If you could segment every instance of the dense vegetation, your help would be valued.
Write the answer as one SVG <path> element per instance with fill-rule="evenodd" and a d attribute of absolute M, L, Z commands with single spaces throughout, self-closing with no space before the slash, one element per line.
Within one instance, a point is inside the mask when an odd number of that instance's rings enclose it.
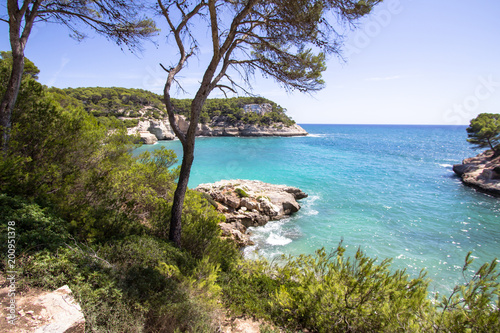
<path fill-rule="evenodd" d="M 222 119 L 232 124 L 239 122 L 247 124 L 269 125 L 280 122 L 289 127 L 296 123 L 285 114 L 286 110 L 274 102 L 262 97 L 234 97 L 236 98 L 212 99 L 208 99 L 203 106 L 200 118 L 200 123 L 208 123 L 213 119 L 217 117 L 222 117 Z M 262 104 L 267 103 L 272 106 L 272 111 L 263 115 L 261 115 L 251 112 L 244 112 L 244 105 L 249 104 Z M 191 99 L 174 100 L 173 98 L 172 103 L 177 113 L 188 116 Z"/>
<path fill-rule="evenodd" d="M 468 139 L 467 141 L 471 143 L 480 148 L 486 147 L 491 149 L 496 156 L 500 155 L 500 114 L 481 113 L 475 118 L 470 121 L 470 125 L 467 129 L 468 135 Z"/>
<path fill-rule="evenodd" d="M 218 332 L 223 314 L 228 310 L 234 317 L 243 314 L 267 320 L 271 324 L 286 331 L 331 332 L 496 332 L 500 331 L 499 288 L 496 261 L 482 266 L 474 276 L 467 276 L 472 261 L 467 257 L 464 267 L 465 284 L 456 288 L 450 296 L 429 297 L 425 275 L 411 279 L 404 271 L 391 271 L 389 260 L 379 262 L 358 251 L 354 258 L 346 258 L 342 245 L 331 253 L 321 250 L 314 255 L 284 258 L 278 263 L 243 260 L 232 241 L 222 239 L 218 223 L 224 219 L 199 193 L 188 191 L 183 213 L 182 249 L 176 248 L 167 239 L 172 196 L 178 174 L 175 153 L 164 149 L 134 157 L 130 153 L 136 146 L 123 127 L 112 121 L 100 122 L 77 102 L 69 103 L 66 95 L 57 90 L 46 89 L 36 81 L 38 71 L 33 64 L 27 62 L 19 99 L 14 112 L 14 125 L 9 150 L 0 157 L 0 247 L 2 272 L 7 271 L 7 229 L 9 221 L 15 221 L 17 289 L 40 287 L 52 289 L 68 284 L 82 306 L 89 332 Z M 0 94 L 4 90 L 9 63 L 3 59 L 0 63 Z"/>
<path fill-rule="evenodd" d="M 166 112 L 161 96 L 142 89 L 112 88 L 94 87 L 90 88 L 68 88 L 64 89 L 50 88 L 50 92 L 59 94 L 58 101 L 64 106 L 68 105 L 79 106 L 96 117 L 118 118 L 119 117 L 153 119 L 162 119 L 166 117 Z M 273 102 L 261 97 L 237 97 L 221 99 L 209 99 L 205 104 L 200 119 L 201 123 L 209 123 L 216 118 L 233 124 L 239 122 L 251 124 L 269 125 L 280 122 L 288 126 L 295 124 L 285 113 L 285 109 Z M 260 115 L 252 112 L 244 112 L 244 104 L 261 104 L 268 103 L 272 106 L 272 111 L 264 115 Z M 189 117 L 191 99 L 173 99 L 172 102 L 177 113 Z M 138 119 L 124 120 L 126 127 L 136 126 Z"/>

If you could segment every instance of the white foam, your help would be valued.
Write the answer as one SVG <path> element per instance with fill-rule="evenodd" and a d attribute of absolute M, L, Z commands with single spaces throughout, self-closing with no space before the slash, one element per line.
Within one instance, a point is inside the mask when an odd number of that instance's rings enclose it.
<path fill-rule="evenodd" d="M 451 168 L 454 166 L 450 164 L 439 164 L 439 166 L 446 168 Z"/>
<path fill-rule="evenodd" d="M 288 244 L 292 242 L 292 240 L 286 237 L 280 235 L 274 234 L 276 233 L 271 233 L 265 242 L 271 245 L 278 246 L 283 246 Z"/>

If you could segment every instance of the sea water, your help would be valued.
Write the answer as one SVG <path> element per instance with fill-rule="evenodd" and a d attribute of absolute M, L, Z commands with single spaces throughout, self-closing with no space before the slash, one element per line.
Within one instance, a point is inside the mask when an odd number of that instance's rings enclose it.
<path fill-rule="evenodd" d="M 233 137 L 197 138 L 194 163 L 189 184 L 193 188 L 202 183 L 209 183 L 224 179 L 249 179 L 298 187 L 308 194 L 308 198 L 301 200 L 301 210 L 289 218 L 271 222 L 261 227 L 249 228 L 256 245 L 245 249 L 245 255 L 251 258 L 259 255 L 272 259 L 284 254 L 310 254 L 323 247 L 328 250 L 334 250 L 342 239 L 350 257 L 360 248 L 371 257 L 382 259 L 393 258 L 392 269 L 406 269 L 410 276 L 416 276 L 423 268 L 432 280 L 431 291 L 448 292 L 456 283 L 463 283 L 462 268 L 466 254 L 470 251 L 475 259 L 475 268 L 500 256 L 500 200 L 466 187 L 452 171 L 452 165 L 479 153 L 466 142 L 467 134 L 464 126 L 336 125 L 302 125 L 310 134 L 304 137 L 281 138 L 277 137 L 243 138 Z M 175 150 L 180 159 L 182 152 L 180 141 L 165 141 L 152 146 L 144 146 L 135 151 L 151 150 L 163 146 Z"/>

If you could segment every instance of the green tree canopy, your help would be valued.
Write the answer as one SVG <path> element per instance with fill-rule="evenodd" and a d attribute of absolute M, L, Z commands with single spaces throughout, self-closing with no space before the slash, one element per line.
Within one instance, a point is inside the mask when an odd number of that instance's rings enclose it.
<path fill-rule="evenodd" d="M 200 0 L 196 1 L 174 0 L 157 0 L 158 6 L 168 25 L 169 36 L 174 40 L 179 56 L 169 67 L 163 67 L 168 74 L 164 89 L 164 99 L 171 126 L 183 146 L 183 157 L 178 185 L 174 197 L 170 227 L 170 239 L 179 247 L 181 243 L 181 217 L 184 198 L 194 157 L 195 135 L 197 126 L 200 120 L 203 107 L 210 93 L 215 89 L 235 92 L 245 90 L 241 85 L 251 86 L 250 78 L 257 72 L 267 77 L 274 78 L 284 89 L 305 92 L 318 91 L 324 87 L 322 72 L 326 70 L 326 58 L 328 54 L 341 55 L 342 29 L 367 13 L 382 0 L 273 0 L 266 1 L 252 0 Z M 194 27 L 199 31 L 206 30 L 212 49 L 211 59 L 204 69 L 199 88 L 190 106 L 190 124 L 186 133 L 181 131 L 174 117 L 175 109 L 172 102 L 171 89 L 173 84 L 178 82 L 178 75 L 186 66 L 191 57 L 199 52 L 201 41 L 193 31 Z"/>
<path fill-rule="evenodd" d="M 39 21 L 62 24 L 69 28 L 71 36 L 79 40 L 85 37 L 84 29 L 90 29 L 119 44 L 125 44 L 131 49 L 138 48 L 141 39 L 149 37 L 156 33 L 157 29 L 153 21 L 144 17 L 144 4 L 140 1 L 120 0 L 116 1 L 102 0 L 88 0 L 74 1 L 58 0 L 54 1 L 32 0 L 26 0 L 20 1 L 6 0 L 7 14 L 0 16 L 0 21 L 9 24 L 9 38 L 12 54 L 12 64 L 7 86 L 0 97 L 0 128 L 3 150 L 7 150 L 12 124 L 12 113 L 16 103 L 21 83 L 21 79 L 24 72 L 24 52 L 33 26 Z"/>
<path fill-rule="evenodd" d="M 468 139 L 467 141 L 481 148 L 488 147 L 492 149 L 495 155 L 500 155 L 500 149 L 499 147 L 500 143 L 500 114 L 482 113 L 475 118 L 470 121 L 470 125 L 467 129 L 468 135 Z"/>

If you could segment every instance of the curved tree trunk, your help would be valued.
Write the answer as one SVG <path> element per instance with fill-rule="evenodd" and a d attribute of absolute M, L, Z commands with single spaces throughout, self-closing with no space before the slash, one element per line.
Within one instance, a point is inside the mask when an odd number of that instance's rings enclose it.
<path fill-rule="evenodd" d="M 189 137 L 185 147 L 183 147 L 183 156 L 179 179 L 174 195 L 172 207 L 169 236 L 169 238 L 179 249 L 181 246 L 181 241 L 182 217 L 183 205 L 191 170 L 192 165 L 194 158 L 194 137 L 191 141 Z"/>
<path fill-rule="evenodd" d="M 12 72 L 5 92 L 0 105 L 0 117 L 2 133 L 2 148 L 5 154 L 7 150 L 12 123 L 12 114 L 20 88 L 24 67 L 24 53 L 20 50 L 14 50 L 14 46 L 12 54 L 13 58 Z"/>
<path fill-rule="evenodd" d="M 34 21 L 38 13 L 38 9 L 42 1 L 38 0 L 32 1 L 24 0 L 20 9 L 18 5 L 18 1 L 8 0 L 7 5 L 9 20 L 9 39 L 11 47 L 13 61 L 11 75 L 4 95 L 0 104 L 0 123 L 2 134 L 2 148 L 4 153 L 7 153 L 8 144 L 10 137 L 10 132 L 12 124 L 12 113 L 19 93 L 24 67 L 24 53 L 25 47 L 33 26 Z M 21 28 L 24 21 L 24 29 Z"/>

